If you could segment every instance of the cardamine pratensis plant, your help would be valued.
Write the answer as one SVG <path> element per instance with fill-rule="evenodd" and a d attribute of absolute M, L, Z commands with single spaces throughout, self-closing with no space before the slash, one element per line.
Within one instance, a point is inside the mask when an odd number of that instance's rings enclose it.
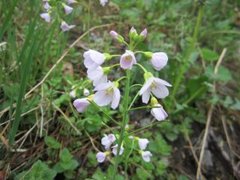
<path fill-rule="evenodd" d="M 151 108 L 151 114 L 159 121 L 166 119 L 168 115 L 160 104 L 157 99 L 162 99 L 169 95 L 168 87 L 172 87 L 168 82 L 157 77 L 154 77 L 152 73 L 147 71 L 135 55 L 138 53 L 143 54 L 155 70 L 159 71 L 168 63 L 168 57 L 166 53 L 162 52 L 135 51 L 135 47 L 141 42 L 143 42 L 147 35 L 147 29 L 144 29 L 139 35 L 134 28 L 131 28 L 129 35 L 129 44 L 125 41 L 123 36 L 114 31 L 109 32 L 111 36 L 120 43 L 126 45 L 127 48 L 123 54 L 115 55 L 117 54 L 102 53 L 91 49 L 83 53 L 84 60 L 84 64 L 87 69 L 87 76 L 93 85 L 93 90 L 94 94 L 84 93 L 90 96 L 74 100 L 73 105 L 79 113 L 83 113 L 89 105 L 97 105 L 99 108 L 110 105 L 113 110 L 117 110 L 121 102 L 123 107 L 119 109 L 120 117 L 122 117 L 121 123 L 121 132 L 113 134 L 105 134 L 101 140 L 104 150 L 96 154 L 97 162 L 102 163 L 110 158 L 114 159 L 115 171 L 120 162 L 124 162 L 124 154 L 126 151 L 126 158 L 128 158 L 132 152 L 136 152 L 141 155 L 143 160 L 146 162 L 150 162 L 152 155 L 152 153 L 146 149 L 149 143 L 149 140 L 145 138 L 139 138 L 128 133 L 129 127 L 128 128 L 129 118 L 129 111 L 133 109 L 132 107 L 134 103 L 139 95 L 142 97 L 142 102 L 149 105 L 142 107 Z M 143 77 L 144 81 L 139 91 L 133 99 L 131 103 L 129 101 L 130 97 L 129 96 L 131 88 L 135 85 L 129 83 L 133 82 L 129 80 L 133 77 L 133 68 L 139 68 L 143 73 Z M 116 72 L 116 70 L 120 70 L 120 67 L 125 74 L 126 75 L 114 81 L 108 79 L 108 74 L 111 72 Z M 109 62 L 111 61 L 111 66 L 102 66 Z M 119 81 L 125 81 L 122 86 L 120 85 Z M 125 94 L 121 97 L 121 90 Z M 138 143 L 135 147 L 134 143 Z"/>

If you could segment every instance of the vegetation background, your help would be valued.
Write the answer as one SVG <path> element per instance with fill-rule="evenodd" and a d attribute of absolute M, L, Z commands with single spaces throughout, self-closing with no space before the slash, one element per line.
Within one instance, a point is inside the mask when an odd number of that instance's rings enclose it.
<path fill-rule="evenodd" d="M 43 9 L 41 0 L 12 1 L 2 0 L 0 4 L 0 144 L 0 179 L 65 179 L 111 179 L 111 174 L 113 167 L 110 162 L 98 164 L 95 156 L 96 152 L 95 147 L 102 147 L 99 143 L 103 134 L 110 130 L 104 127 L 102 120 L 109 121 L 99 110 L 92 108 L 84 115 L 78 115 L 71 104 L 73 100 L 69 94 L 74 86 L 77 91 L 77 97 L 81 96 L 86 81 L 86 77 L 82 54 L 86 49 L 91 48 L 104 52 L 113 52 L 117 49 L 124 51 L 124 47 L 113 41 L 109 35 L 109 30 L 115 30 L 120 34 L 127 36 L 130 28 L 134 26 L 139 32 L 146 27 L 149 33 L 146 42 L 137 48 L 154 51 L 165 51 L 169 57 L 168 67 L 156 74 L 172 83 L 169 97 L 165 99 L 164 104 L 169 114 L 168 121 L 153 123 L 149 111 L 139 110 L 132 114 L 130 123 L 134 128 L 134 134 L 150 139 L 150 151 L 154 154 L 151 163 L 145 163 L 138 155 L 129 158 L 127 176 L 120 167 L 117 179 L 196 179 L 197 174 L 207 179 L 240 179 L 240 147 L 239 143 L 240 133 L 240 83 L 239 79 L 240 57 L 240 0 L 208 0 L 204 1 L 188 0 L 140 0 L 134 1 L 110 0 L 106 6 L 102 7 L 98 0 L 79 0 L 70 16 L 64 18 L 77 26 L 69 32 L 61 32 L 58 18 L 47 24 L 39 16 Z M 114 116 L 114 112 L 106 107 L 105 112 L 109 115 Z M 140 81 L 136 70 L 135 82 Z"/>

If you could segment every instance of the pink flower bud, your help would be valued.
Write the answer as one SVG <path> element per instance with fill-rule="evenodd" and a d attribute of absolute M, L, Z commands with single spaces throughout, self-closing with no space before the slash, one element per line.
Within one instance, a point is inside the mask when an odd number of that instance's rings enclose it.
<path fill-rule="evenodd" d="M 144 37 L 145 39 L 147 35 L 147 32 L 148 34 L 146 27 L 140 34 L 140 36 Z"/>
<path fill-rule="evenodd" d="M 112 30 L 112 32 L 111 30 L 109 34 L 113 37 L 111 38 L 117 39 L 119 35 L 118 34 L 117 32 Z"/>

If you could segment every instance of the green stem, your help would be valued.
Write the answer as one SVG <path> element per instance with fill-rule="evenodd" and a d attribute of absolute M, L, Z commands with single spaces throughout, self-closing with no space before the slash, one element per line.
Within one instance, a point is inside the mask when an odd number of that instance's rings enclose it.
<path fill-rule="evenodd" d="M 120 150 L 123 140 L 124 140 L 125 128 L 128 122 L 129 117 L 128 114 L 129 95 L 130 89 L 130 70 L 127 70 L 126 74 L 126 78 L 125 93 L 123 99 L 123 110 L 122 115 L 123 113 L 123 118 L 121 127 L 121 131 L 119 139 L 117 151 L 116 162 L 114 166 L 114 174 L 113 178 L 114 180 L 117 173 L 117 169 L 121 159 L 119 155 Z"/>
<path fill-rule="evenodd" d="M 197 41 L 198 33 L 199 35 L 199 30 L 203 14 L 203 8 L 202 5 L 198 11 L 198 14 L 197 21 L 195 26 L 193 35 L 192 40 L 192 41 L 186 52 L 183 56 L 183 61 L 178 74 L 176 78 L 173 86 L 173 90 L 171 96 L 171 103 L 170 108 L 172 108 L 173 103 L 175 100 L 175 96 L 183 79 L 183 77 L 186 71 L 187 71 L 187 66 L 188 68 L 189 61 L 188 61 L 190 56 L 194 49 L 195 45 Z"/>
<path fill-rule="evenodd" d="M 140 64 L 138 63 L 135 65 L 138 65 L 144 72 L 145 73 L 148 71 Z"/>

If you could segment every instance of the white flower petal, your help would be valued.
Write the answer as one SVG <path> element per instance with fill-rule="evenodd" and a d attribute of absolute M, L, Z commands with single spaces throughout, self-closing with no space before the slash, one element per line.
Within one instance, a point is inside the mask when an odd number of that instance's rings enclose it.
<path fill-rule="evenodd" d="M 95 93 L 94 97 L 94 101 L 97 105 L 101 106 L 105 106 L 109 104 L 110 104 L 110 103 L 112 100 L 112 95 L 107 94 L 105 91 L 99 91 Z"/>
<path fill-rule="evenodd" d="M 155 78 L 149 78 L 142 87 L 139 92 L 140 96 L 141 95 L 146 91 L 148 90 L 146 89 L 149 89 L 154 79 Z"/>
<path fill-rule="evenodd" d="M 111 105 L 112 109 L 116 109 L 118 107 L 120 100 L 120 96 L 121 98 L 120 92 L 118 88 L 114 87 L 114 91 L 113 95 L 112 104 Z"/>
<path fill-rule="evenodd" d="M 152 93 L 158 98 L 164 98 L 168 96 L 169 94 L 168 88 L 166 86 L 162 85 L 158 85 L 158 86 L 151 88 Z"/>
<path fill-rule="evenodd" d="M 142 102 L 146 104 L 149 102 L 150 96 L 150 90 L 145 91 L 142 95 Z"/>
<path fill-rule="evenodd" d="M 145 138 L 139 138 L 138 141 L 139 146 L 141 150 L 145 150 L 149 142 L 149 140 Z"/>
<path fill-rule="evenodd" d="M 97 161 L 100 163 L 104 162 L 106 157 L 106 154 L 103 152 L 98 152 L 96 155 Z"/>

